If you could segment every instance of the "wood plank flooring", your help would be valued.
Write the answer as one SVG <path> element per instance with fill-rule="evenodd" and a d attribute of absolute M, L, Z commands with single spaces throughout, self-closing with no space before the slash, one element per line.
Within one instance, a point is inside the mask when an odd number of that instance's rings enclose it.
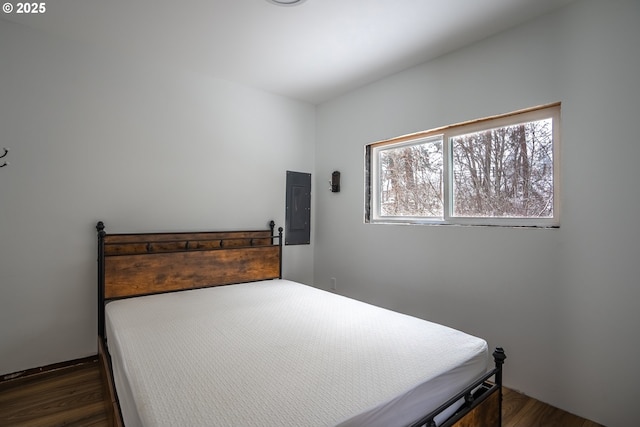
<path fill-rule="evenodd" d="M 0 383 L 0 427 L 46 427 L 67 426 L 90 427 L 108 427 L 101 377 L 96 356 L 95 361 Z"/>
<path fill-rule="evenodd" d="M 105 408 L 102 382 L 97 359 L 88 363 L 0 383 L 0 427 L 48 427 L 67 426 L 90 427 L 107 427 L 108 423 Z M 573 415 L 511 390 L 505 388 L 503 404 L 503 427 L 603 427 L 598 424 Z"/>
<path fill-rule="evenodd" d="M 512 390 L 503 387 L 503 427 L 532 427 L 536 426 L 545 427 L 603 427 L 601 425 L 569 413 Z"/>

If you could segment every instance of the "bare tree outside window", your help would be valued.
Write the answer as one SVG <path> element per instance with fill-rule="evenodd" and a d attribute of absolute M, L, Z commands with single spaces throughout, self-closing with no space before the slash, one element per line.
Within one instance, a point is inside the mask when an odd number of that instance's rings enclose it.
<path fill-rule="evenodd" d="M 380 194 L 380 211 L 383 216 L 412 216 L 443 217 L 443 171 L 442 138 L 421 143 L 391 148 L 381 151 L 379 160 L 381 189 Z"/>
<path fill-rule="evenodd" d="M 458 216 L 546 218 L 553 216 L 553 148 L 552 119 L 546 119 L 462 135 L 451 138 L 453 158 L 453 215 Z"/>

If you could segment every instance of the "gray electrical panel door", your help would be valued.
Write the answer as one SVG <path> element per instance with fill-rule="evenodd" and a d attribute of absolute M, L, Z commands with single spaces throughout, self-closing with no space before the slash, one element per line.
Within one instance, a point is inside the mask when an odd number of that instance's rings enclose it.
<path fill-rule="evenodd" d="M 287 171 L 286 182 L 286 202 L 285 225 L 285 244 L 289 245 L 310 244 L 310 234 L 311 174 L 298 172 Z"/>

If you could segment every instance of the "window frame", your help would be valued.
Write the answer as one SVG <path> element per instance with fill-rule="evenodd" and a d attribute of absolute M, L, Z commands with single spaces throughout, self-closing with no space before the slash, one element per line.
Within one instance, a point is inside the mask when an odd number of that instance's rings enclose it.
<path fill-rule="evenodd" d="M 558 228 L 560 224 L 560 122 L 561 106 L 560 102 L 517 111 L 442 127 L 422 132 L 406 135 L 365 145 L 365 223 L 376 224 L 407 224 L 492 226 Z M 552 149 L 553 163 L 552 167 L 553 179 L 553 216 L 540 218 L 488 217 L 482 216 L 472 217 L 452 215 L 454 198 L 453 191 L 453 158 L 451 138 L 471 133 L 536 121 L 551 118 L 553 145 Z M 379 178 L 378 152 L 384 149 L 420 144 L 439 136 L 442 136 L 443 160 L 443 217 L 391 216 L 380 216 L 378 176 Z"/>

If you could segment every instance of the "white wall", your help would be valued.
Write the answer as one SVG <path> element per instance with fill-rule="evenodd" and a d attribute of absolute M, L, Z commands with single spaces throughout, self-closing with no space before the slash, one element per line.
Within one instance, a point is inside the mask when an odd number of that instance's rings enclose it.
<path fill-rule="evenodd" d="M 0 148 L 9 147 L 9 166 L 0 170 L 0 375 L 96 354 L 96 220 L 104 220 L 109 232 L 256 228 L 265 227 L 271 219 L 284 226 L 286 170 L 313 172 L 316 107 L 197 74 L 168 61 L 160 65 L 147 58 L 126 58 L 115 52 L 98 51 L 76 43 L 54 39 L 27 28 L 0 20 Z M 284 277 L 310 283 L 313 277 L 313 246 L 285 247 Z"/>
<path fill-rule="evenodd" d="M 640 143 L 637 135 L 640 106 L 640 25 L 640 1 L 612 1 L 586 0 L 464 49 L 393 76 L 323 104 L 318 109 L 318 139 L 316 149 L 316 207 L 315 285 L 328 289 L 333 276 L 341 293 L 464 330 L 486 338 L 492 346 L 502 346 L 506 349 L 505 384 L 551 404 L 609 426 L 640 425 L 640 418 L 634 404 L 640 372 L 637 366 L 640 354 L 637 329 L 640 322 L 640 229 L 637 220 L 640 209 Z M 367 143 L 417 131 L 557 101 L 562 101 L 561 229 L 522 229 L 483 227 L 363 225 L 363 147 Z M 333 170 L 342 171 L 342 193 L 321 190 Z"/>
<path fill-rule="evenodd" d="M 640 424 L 633 410 L 640 348 L 635 330 L 640 323 L 640 229 L 635 220 L 640 209 L 637 122 L 640 106 L 639 1 L 583 0 L 560 11 L 447 56 L 383 80 L 318 107 L 317 124 L 314 107 L 198 74 L 167 61 L 161 65 L 146 58 L 129 58 L 61 40 L 0 20 L 0 147 L 8 146 L 10 166 L 0 170 L 0 375 L 89 355 L 96 352 L 95 222 L 102 218 L 110 231 L 179 230 L 256 227 L 272 218 L 283 224 L 285 170 L 314 172 L 313 246 L 286 247 L 284 276 L 328 288 L 331 276 L 337 278 L 338 292 L 475 333 L 507 349 L 506 385 L 611 427 Z M 563 109 L 561 229 L 553 230 L 452 227 L 412 227 L 363 225 L 363 148 L 366 143 L 411 132 L 559 100 Z M 328 181 L 333 170 L 342 171 L 342 193 L 330 194 Z"/>

